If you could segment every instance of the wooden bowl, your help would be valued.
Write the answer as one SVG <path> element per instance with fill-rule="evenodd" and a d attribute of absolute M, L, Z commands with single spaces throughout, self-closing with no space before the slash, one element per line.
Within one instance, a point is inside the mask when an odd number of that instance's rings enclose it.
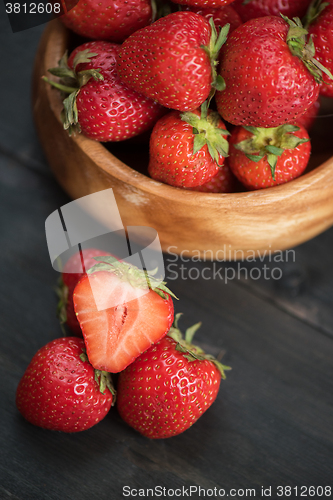
<path fill-rule="evenodd" d="M 143 147 L 131 140 L 124 143 L 114 143 L 107 146 L 88 139 L 81 135 L 70 138 L 63 129 L 59 118 L 62 105 L 59 92 L 42 81 L 41 76 L 47 74 L 47 69 L 55 66 L 67 48 L 70 35 L 58 20 L 53 20 L 46 28 L 41 40 L 35 62 L 33 94 L 33 109 L 37 130 L 47 159 L 60 185 L 74 199 L 109 188 L 113 188 L 124 226 L 148 226 L 157 229 L 163 250 L 183 255 L 222 259 L 222 253 L 229 258 L 244 258 L 293 247 L 317 235 L 333 224 L 333 158 L 328 121 L 322 120 L 323 138 L 317 131 L 313 140 L 312 170 L 299 178 L 287 184 L 258 191 L 227 194 L 211 194 L 188 191 L 166 185 L 151 179 L 145 174 L 148 160 L 147 146 Z"/>

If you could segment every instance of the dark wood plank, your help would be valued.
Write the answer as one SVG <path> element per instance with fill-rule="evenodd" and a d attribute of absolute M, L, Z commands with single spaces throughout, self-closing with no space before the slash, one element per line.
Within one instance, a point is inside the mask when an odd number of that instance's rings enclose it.
<path fill-rule="evenodd" d="M 330 229 L 307 243 L 283 253 L 268 256 L 263 261 L 257 260 L 253 262 L 229 263 L 225 265 L 235 270 L 239 285 L 245 286 L 254 293 L 292 315 L 315 327 L 328 335 L 333 336 L 333 261 L 331 249 L 333 244 L 333 229 Z M 243 268 L 242 273 L 238 273 L 239 267 Z"/>
<path fill-rule="evenodd" d="M 40 36 L 44 28 L 42 25 L 35 28 L 13 34 L 5 10 L 3 1 L 0 5 L 0 51 L 2 64 L 1 69 L 0 130 L 0 151 L 15 155 L 20 160 L 36 168 L 40 168 L 44 161 L 36 136 L 33 123 L 31 109 L 31 79 L 34 57 Z"/>
<path fill-rule="evenodd" d="M 15 407 L 15 391 L 18 382 L 35 351 L 48 341 L 61 334 L 55 315 L 56 300 L 53 289 L 57 276 L 49 261 L 44 234 L 44 220 L 54 209 L 69 201 L 54 182 L 46 177 L 1 158 L 2 169 L 14 168 L 12 177 L 0 176 L 0 212 L 2 260 L 0 341 L 2 393 L 0 441 L 1 445 L 0 472 L 3 497 L 11 495 L 21 500 L 111 498 L 121 498 L 123 486 L 128 485 L 134 488 L 152 488 L 159 485 L 169 488 L 195 485 L 207 488 L 255 488 L 258 493 L 261 486 L 328 484 L 331 480 L 331 466 L 333 457 L 332 406 L 333 373 L 332 360 L 333 343 L 331 339 L 233 281 L 226 284 L 220 280 L 171 280 L 169 284 L 180 299 L 175 308 L 184 312 L 184 327 L 202 319 L 203 325 L 196 338 L 214 352 L 225 351 L 223 360 L 233 368 L 222 386 L 217 400 L 209 411 L 189 430 L 180 436 L 163 441 L 150 441 L 140 436 L 121 421 L 115 409 L 95 428 L 77 435 L 54 433 L 33 427 L 21 418 Z"/>
<path fill-rule="evenodd" d="M 177 437 L 162 441 L 148 441 L 121 421 L 116 409 L 112 410 L 105 420 L 91 430 L 75 435 L 48 432 L 30 425 L 22 419 L 15 408 L 15 393 L 18 382 L 31 358 L 38 348 L 62 334 L 55 316 L 56 299 L 53 288 L 59 275 L 51 267 L 47 251 L 44 229 L 45 217 L 70 200 L 57 185 L 44 164 L 32 125 L 29 96 L 30 72 L 34 53 L 42 27 L 13 35 L 0 4 L 0 45 L 5 62 L 0 87 L 6 97 L 0 100 L 0 147 L 5 154 L 0 155 L 0 269 L 0 375 L 2 380 L 0 414 L 0 498 L 20 500 L 99 499 L 121 498 L 124 484 L 136 488 L 153 488 L 158 485 L 173 489 L 191 485 L 206 488 L 255 488 L 258 497 L 262 486 L 292 485 L 332 485 L 333 442 L 332 419 L 333 352 L 332 331 L 332 230 L 297 248 L 295 263 L 283 263 L 282 280 L 230 280 L 227 284 L 218 275 L 212 278 L 217 267 L 237 269 L 237 263 L 178 262 L 171 270 L 179 272 L 184 265 L 184 276 L 175 280 L 166 260 L 169 284 L 180 299 L 175 310 L 184 312 L 184 327 L 202 319 L 203 325 L 197 336 L 198 342 L 215 354 L 224 353 L 223 361 L 232 367 L 214 405 L 190 430 Z M 272 268 L 276 264 L 258 261 L 244 264 L 248 270 L 268 264 Z M 189 274 L 192 268 L 198 269 L 200 279 L 189 279 Z M 24 77 L 18 81 L 18 63 Z"/>

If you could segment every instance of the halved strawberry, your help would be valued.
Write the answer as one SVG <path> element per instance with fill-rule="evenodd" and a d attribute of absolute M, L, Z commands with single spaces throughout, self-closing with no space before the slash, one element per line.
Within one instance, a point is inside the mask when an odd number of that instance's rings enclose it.
<path fill-rule="evenodd" d="M 174 310 L 170 292 L 165 285 L 134 266 L 118 261 L 111 257 L 105 262 L 96 265 L 79 282 L 74 291 L 73 297 L 76 314 L 82 330 L 90 363 L 97 369 L 114 373 L 121 371 L 143 352 L 167 334 L 172 324 L 174 316 Z"/>

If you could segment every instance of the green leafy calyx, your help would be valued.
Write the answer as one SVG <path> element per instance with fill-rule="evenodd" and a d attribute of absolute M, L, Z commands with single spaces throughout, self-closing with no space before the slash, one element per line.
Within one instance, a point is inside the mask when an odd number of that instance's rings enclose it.
<path fill-rule="evenodd" d="M 209 20 L 211 31 L 211 37 L 208 46 L 201 46 L 206 51 L 210 58 L 212 70 L 212 89 L 210 94 L 209 101 L 213 96 L 216 90 L 225 90 L 225 83 L 222 77 L 217 74 L 216 68 L 218 64 L 218 58 L 220 50 L 226 41 L 230 27 L 230 24 L 226 24 L 220 29 L 218 34 L 217 31 L 212 16 Z"/>
<path fill-rule="evenodd" d="M 205 101 L 201 107 L 201 114 L 200 116 L 192 112 L 185 112 L 181 114 L 181 119 L 191 125 L 194 136 L 193 155 L 195 154 L 206 145 L 212 159 L 219 165 L 219 156 L 228 157 L 229 145 L 227 140 L 224 136 L 229 135 L 229 132 L 225 129 L 217 127 L 221 120 L 219 114 L 216 112 L 208 112 L 208 101 Z"/>
<path fill-rule="evenodd" d="M 67 51 L 59 61 L 57 67 L 48 69 L 48 72 L 57 77 L 60 78 L 60 82 L 54 81 L 44 76 L 43 79 L 45 81 L 62 92 L 64 98 L 63 103 L 64 108 L 61 114 L 61 118 L 63 123 L 64 129 L 68 131 L 69 135 L 80 132 L 80 127 L 78 121 L 78 115 L 76 101 L 77 96 L 81 88 L 92 78 L 96 81 L 105 79 L 98 69 L 93 69 L 78 71 L 76 71 L 77 66 L 82 63 L 89 63 L 97 54 L 86 49 L 77 53 L 73 62 L 73 69 L 68 66 L 68 58 Z"/>
<path fill-rule="evenodd" d="M 294 149 L 301 144 L 309 141 L 309 139 L 302 139 L 293 134 L 301 129 L 294 125 L 286 124 L 278 127 L 270 128 L 260 128 L 244 126 L 243 128 L 253 135 L 249 138 L 235 145 L 235 148 L 241 151 L 252 161 L 257 162 L 266 157 L 270 166 L 273 180 L 275 180 L 275 171 L 278 159 L 283 153 L 286 150 Z"/>
<path fill-rule="evenodd" d="M 116 395 L 117 393 L 114 387 L 111 375 L 109 372 L 94 369 L 94 379 L 97 384 L 98 384 L 100 392 L 104 395 L 106 389 L 107 387 L 113 396 L 112 405 L 113 407 L 116 401 Z M 85 350 L 84 349 L 80 356 L 79 356 L 82 362 L 88 362 L 89 364 L 89 360 Z"/>
<path fill-rule="evenodd" d="M 306 14 L 302 21 L 303 25 L 306 29 L 308 29 L 320 15 L 326 7 L 330 5 L 328 1 L 322 0 L 313 0 L 310 4 L 309 6 Z"/>
<path fill-rule="evenodd" d="M 86 274 L 91 274 L 100 271 L 105 271 L 114 273 L 119 279 L 128 283 L 135 288 L 147 288 L 151 289 L 161 296 L 164 299 L 166 299 L 166 293 L 177 299 L 177 297 L 166 287 L 166 283 L 155 277 L 156 270 L 150 271 L 142 270 L 131 264 L 121 261 L 114 257 L 110 256 L 98 256 L 93 259 L 99 262 L 88 270 Z"/>
<path fill-rule="evenodd" d="M 176 350 L 182 353 L 186 359 L 190 362 L 197 361 L 209 361 L 213 363 L 219 371 L 223 379 L 227 378 L 224 371 L 232 369 L 229 367 L 224 365 L 213 356 L 205 353 L 199 346 L 192 344 L 192 342 L 194 335 L 201 325 L 201 322 L 198 323 L 187 329 L 185 333 L 185 337 L 184 339 L 182 333 L 178 327 L 178 321 L 182 314 L 180 313 L 175 315 L 175 319 L 173 325 L 167 335 L 174 339 L 177 343 Z"/>
<path fill-rule="evenodd" d="M 286 42 L 292 54 L 300 59 L 315 79 L 317 83 L 323 83 L 323 72 L 332 80 L 333 76 L 329 70 L 322 65 L 319 61 L 315 59 L 315 48 L 312 37 L 307 37 L 308 33 L 307 29 L 303 27 L 303 25 L 300 19 L 295 16 L 292 20 L 281 14 L 281 17 L 288 23 L 289 27 Z"/>

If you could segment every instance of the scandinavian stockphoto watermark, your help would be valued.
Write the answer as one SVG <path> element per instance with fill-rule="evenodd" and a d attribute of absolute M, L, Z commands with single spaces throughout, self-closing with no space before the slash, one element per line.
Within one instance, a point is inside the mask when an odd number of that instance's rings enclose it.
<path fill-rule="evenodd" d="M 214 252 L 208 249 L 203 251 L 191 251 L 185 250 L 178 253 L 176 246 L 169 246 L 166 258 L 166 276 L 167 280 L 196 280 L 200 279 L 209 280 L 223 280 L 227 285 L 228 281 L 245 279 L 258 280 L 262 279 L 267 280 L 280 280 L 283 275 L 282 264 L 295 262 L 296 258 L 295 250 L 292 249 L 283 251 L 279 250 L 272 251 L 270 247 L 263 251 L 259 257 L 255 250 L 232 250 L 230 245 L 223 245 L 220 250 Z M 187 256 L 191 253 L 191 257 Z"/>
<path fill-rule="evenodd" d="M 230 245 L 222 245 L 218 251 L 206 250 L 200 252 L 192 249 L 179 251 L 178 246 L 169 246 L 164 258 L 157 230 L 146 226 L 130 226 L 124 227 L 112 188 L 108 189 L 78 199 L 67 204 L 50 214 L 45 223 L 47 242 L 51 261 L 55 270 L 63 273 L 63 265 L 75 252 L 80 252 L 82 261 L 77 261 L 78 268 L 72 272 L 82 273 L 86 271 L 83 250 L 90 248 L 103 249 L 125 262 L 143 270 L 153 271 L 159 282 L 174 280 L 221 280 L 226 284 L 233 280 L 280 280 L 283 275 L 283 266 L 287 263 L 294 263 L 296 258 L 295 250 L 273 251 L 268 247 L 259 257 L 255 251 L 232 250 Z M 90 281 L 98 310 L 118 306 L 115 302 L 99 304 L 98 292 L 94 293 L 94 282 Z M 135 292 L 143 294 L 148 293 L 149 285 L 147 281 L 147 287 Z"/>

